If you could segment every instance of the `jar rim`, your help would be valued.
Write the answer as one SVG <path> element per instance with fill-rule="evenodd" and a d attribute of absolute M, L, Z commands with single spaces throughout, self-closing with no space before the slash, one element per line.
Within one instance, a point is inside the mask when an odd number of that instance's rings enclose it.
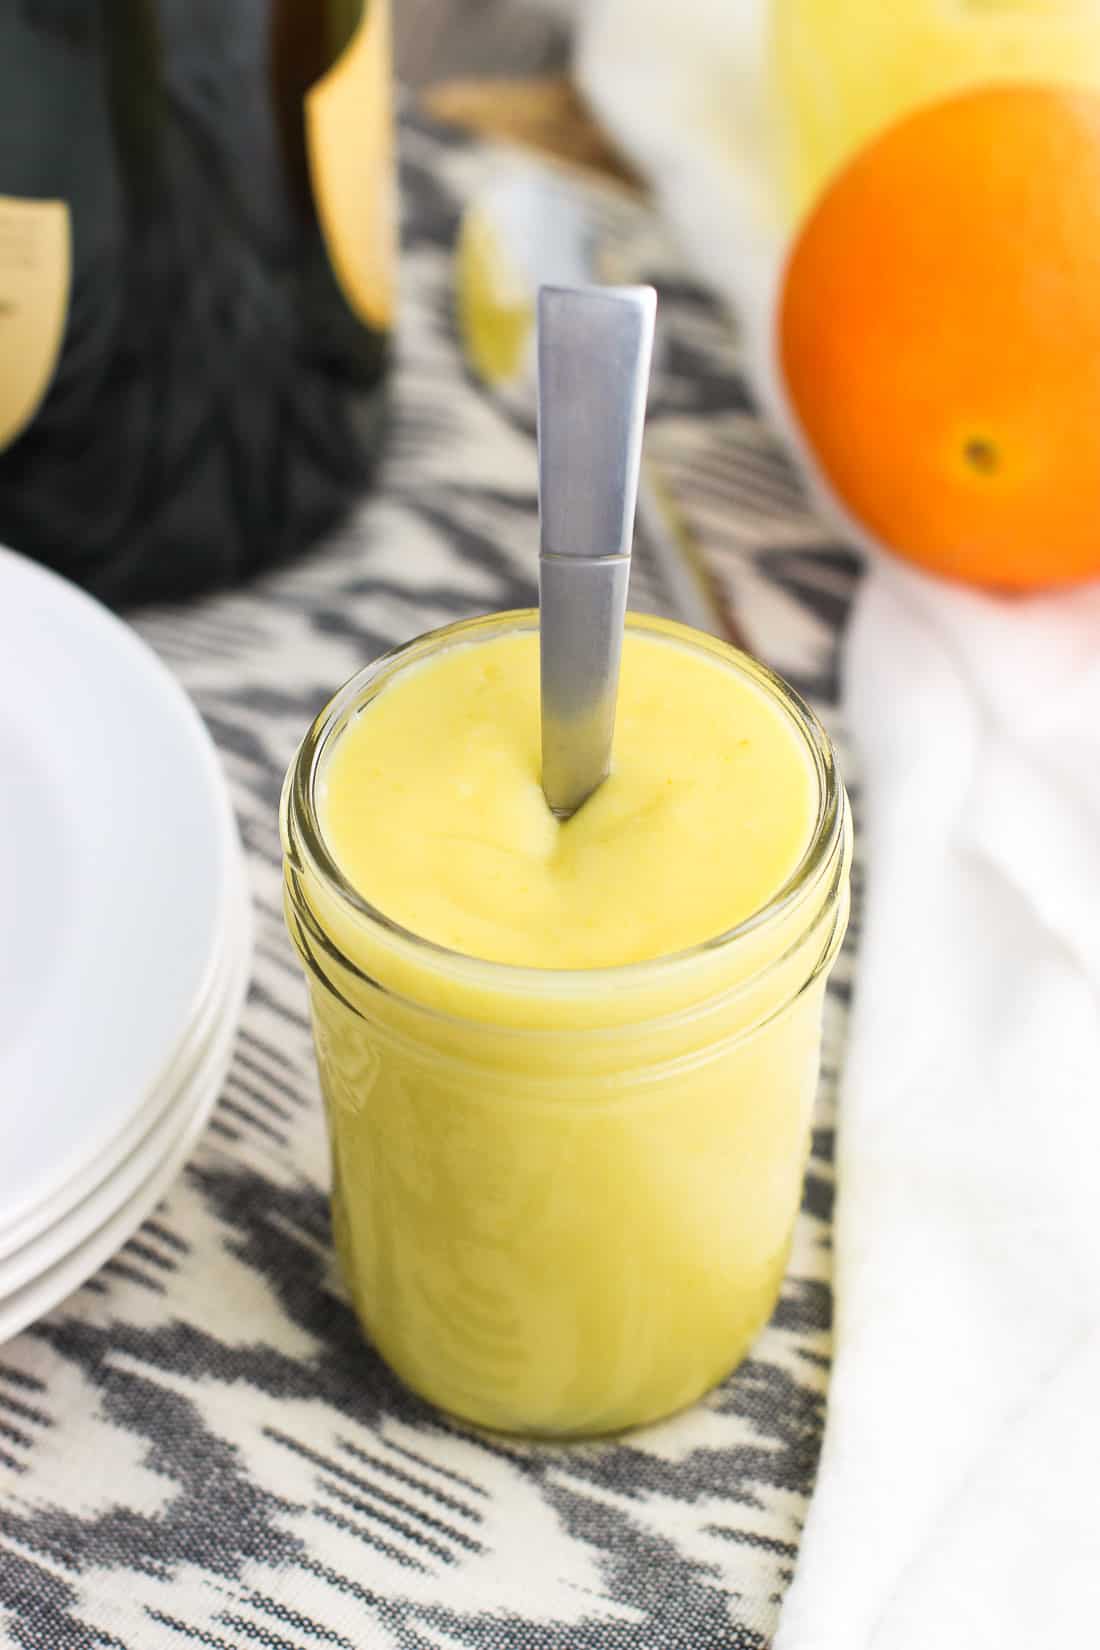
<path fill-rule="evenodd" d="M 843 844 L 848 814 L 832 743 L 822 723 L 800 695 L 773 671 L 729 643 L 674 620 L 631 611 L 625 623 L 629 631 L 656 635 L 705 653 L 740 672 L 777 699 L 804 743 L 817 777 L 818 809 L 806 849 L 775 895 L 736 925 L 689 947 L 634 962 L 583 968 L 538 967 L 482 958 L 443 945 L 402 925 L 373 904 L 347 879 L 325 841 L 316 806 L 316 785 L 330 742 L 348 715 L 369 701 L 400 671 L 450 647 L 474 644 L 496 634 L 538 631 L 538 609 L 504 610 L 443 625 L 383 653 L 348 679 L 319 712 L 288 767 L 279 814 L 283 849 L 289 863 L 297 867 L 302 859 L 329 895 L 335 895 L 344 913 L 439 969 L 476 985 L 506 987 L 511 993 L 590 990 L 595 982 L 602 991 L 646 986 L 716 954 L 727 954 L 796 907 L 826 876 Z"/>

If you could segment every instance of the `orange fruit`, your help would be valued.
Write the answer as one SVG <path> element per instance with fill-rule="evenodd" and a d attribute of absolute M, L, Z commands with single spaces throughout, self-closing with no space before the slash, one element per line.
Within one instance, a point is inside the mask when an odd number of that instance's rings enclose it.
<path fill-rule="evenodd" d="M 1022 588 L 1068 582 L 1100 573 L 1100 93 L 1036 85 L 989 86 L 921 108 L 869 143 L 828 186 L 797 237 L 784 277 L 779 316 L 780 362 L 792 406 L 827 480 L 853 516 L 889 549 L 937 573 L 987 585 Z"/>

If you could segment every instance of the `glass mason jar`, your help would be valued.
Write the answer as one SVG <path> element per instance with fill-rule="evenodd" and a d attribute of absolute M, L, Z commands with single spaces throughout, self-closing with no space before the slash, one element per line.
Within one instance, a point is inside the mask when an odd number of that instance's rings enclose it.
<path fill-rule="evenodd" d="M 291 763 L 282 799 L 286 920 L 306 970 L 332 1152 L 334 1241 L 366 1334 L 408 1385 L 446 1411 L 491 1428 L 569 1437 L 611 1432 L 661 1417 L 691 1403 L 736 1365 L 771 1312 L 781 1283 L 800 1197 L 818 1069 L 823 988 L 846 928 L 851 837 L 849 809 L 827 736 L 808 708 L 768 670 L 717 640 L 669 622 L 631 614 L 628 625 L 706 652 L 774 697 L 805 750 L 817 787 L 816 823 L 802 862 L 767 906 L 734 929 L 686 952 L 628 966 L 573 971 L 517 967 L 456 954 L 399 927 L 346 882 L 326 846 L 318 820 L 318 781 L 343 730 L 398 673 L 444 649 L 538 626 L 537 613 L 518 611 L 448 626 L 380 659 L 349 680 L 320 715 Z"/>

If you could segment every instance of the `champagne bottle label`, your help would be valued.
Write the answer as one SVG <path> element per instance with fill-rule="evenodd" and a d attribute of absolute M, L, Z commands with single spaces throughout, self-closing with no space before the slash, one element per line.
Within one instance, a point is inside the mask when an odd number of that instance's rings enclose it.
<path fill-rule="evenodd" d="M 306 133 L 312 188 L 333 271 L 353 312 L 366 324 L 384 332 L 392 324 L 395 301 L 397 240 L 391 92 L 391 35 L 390 0 L 367 0 L 363 17 L 342 55 L 310 90 L 305 99 Z"/>
<path fill-rule="evenodd" d="M 31 422 L 49 387 L 59 357 L 65 328 L 71 275 L 71 239 L 69 209 L 62 201 L 36 201 L 0 195 L 0 452 Z"/>

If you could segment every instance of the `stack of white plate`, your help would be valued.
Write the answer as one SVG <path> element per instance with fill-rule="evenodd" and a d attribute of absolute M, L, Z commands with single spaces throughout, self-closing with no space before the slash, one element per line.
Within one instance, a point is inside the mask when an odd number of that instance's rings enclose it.
<path fill-rule="evenodd" d="M 194 1147 L 224 1081 L 250 972 L 251 918 L 239 838 L 217 755 L 199 716 L 177 683 L 133 631 L 75 588 L 20 557 L 0 549 L 0 1339 L 10 1336 L 64 1298 L 114 1253 L 156 1205 Z"/>

